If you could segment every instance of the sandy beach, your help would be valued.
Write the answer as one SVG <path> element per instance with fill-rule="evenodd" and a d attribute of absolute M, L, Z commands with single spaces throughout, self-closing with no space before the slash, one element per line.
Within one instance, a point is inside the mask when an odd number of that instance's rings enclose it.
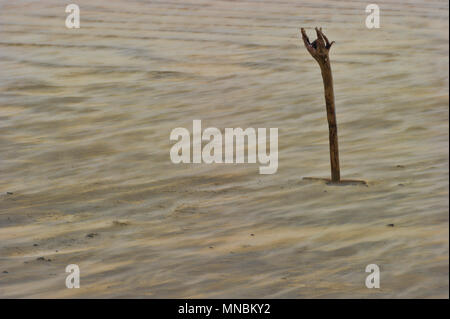
<path fill-rule="evenodd" d="M 376 1 L 381 9 L 381 28 L 367 29 L 364 1 L 239 0 L 235 1 L 177 0 L 172 1 L 76 0 L 81 10 L 81 29 L 66 29 L 65 3 L 58 1 L 0 1 L 0 298 L 449 298 L 449 77 L 449 10 L 447 1 Z M 278 128 L 279 171 L 271 175 L 260 175 L 256 164 L 173 164 L 170 160 L 170 132 L 177 127 L 191 128 L 193 119 L 201 119 L 203 127 Z M 313 27 L 320 26 L 335 43 L 330 54 L 334 80 L 342 178 L 367 180 L 368 185 L 332 186 L 303 177 L 329 177 L 328 131 L 320 70 L 298 37 L 301 25 L 313 37 Z M 377 264 L 381 271 L 380 289 L 368 289 L 365 284 L 367 264 Z M 65 267 L 70 264 L 80 265 L 80 289 L 67 289 Z"/>

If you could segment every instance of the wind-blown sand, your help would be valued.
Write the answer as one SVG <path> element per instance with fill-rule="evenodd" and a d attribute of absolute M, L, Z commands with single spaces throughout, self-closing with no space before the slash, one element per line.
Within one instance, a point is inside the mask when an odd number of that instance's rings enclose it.
<path fill-rule="evenodd" d="M 0 1 L 0 297 L 27 297 L 266 298 L 370 298 L 449 297 L 449 199 L 448 1 L 377 1 L 381 8 L 381 29 L 365 28 L 365 1 L 158 1 L 76 1 L 81 10 L 81 29 L 65 29 L 65 5 L 59 0 L 40 1 Z M 279 127 L 279 169 L 275 175 L 259 175 L 257 164 L 174 165 L 169 159 L 171 129 L 180 127 L 191 129 L 192 119 L 201 119 L 203 127 Z M 305 26 L 313 39 L 311 27 L 322 26 L 330 39 L 336 41 L 330 55 L 334 75 L 342 178 L 368 180 L 368 186 L 331 186 L 301 179 L 306 176 L 329 177 L 328 134 L 320 70 L 298 38 L 299 26 Z M 65 266 L 77 263 L 81 270 L 81 289 L 65 288 Z M 381 267 L 381 289 L 367 289 L 365 267 L 373 262 Z"/>

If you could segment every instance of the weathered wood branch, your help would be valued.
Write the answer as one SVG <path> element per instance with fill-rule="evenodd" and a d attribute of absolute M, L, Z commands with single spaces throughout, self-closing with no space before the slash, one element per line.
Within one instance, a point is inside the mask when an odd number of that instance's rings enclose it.
<path fill-rule="evenodd" d="M 318 63 L 320 67 L 324 86 L 326 107 L 329 132 L 329 141 L 331 170 L 331 182 L 340 182 L 340 175 L 339 156 L 338 141 L 337 124 L 335 110 L 335 103 L 333 85 L 333 80 L 331 66 L 329 56 L 330 47 L 334 44 L 334 40 L 330 43 L 327 37 L 323 34 L 322 29 L 315 28 L 317 36 L 317 39 L 311 43 L 303 27 L 301 28 L 301 32 L 304 44 L 306 48 L 311 55 Z"/>

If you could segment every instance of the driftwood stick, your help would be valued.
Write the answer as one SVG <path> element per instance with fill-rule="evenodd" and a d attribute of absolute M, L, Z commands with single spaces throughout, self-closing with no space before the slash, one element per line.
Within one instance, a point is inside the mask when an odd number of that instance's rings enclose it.
<path fill-rule="evenodd" d="M 331 66 L 329 58 L 329 51 L 334 42 L 334 40 L 330 43 L 327 37 L 323 34 L 322 29 L 315 28 L 317 36 L 317 39 L 311 43 L 303 27 L 301 29 L 302 37 L 306 48 L 311 55 L 318 63 L 320 67 L 323 80 L 325 95 L 326 107 L 329 132 L 329 141 L 331 170 L 331 181 L 335 183 L 340 181 L 339 153 L 338 144 L 337 124 L 335 110 L 335 103 L 333 85 L 333 80 Z"/>

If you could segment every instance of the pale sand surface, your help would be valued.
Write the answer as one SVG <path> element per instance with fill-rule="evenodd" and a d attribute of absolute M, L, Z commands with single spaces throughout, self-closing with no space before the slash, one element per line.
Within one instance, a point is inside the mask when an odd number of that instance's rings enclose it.
<path fill-rule="evenodd" d="M 377 1 L 381 8 L 381 29 L 369 30 L 364 26 L 366 1 L 144 1 L 75 1 L 81 7 L 81 30 L 66 30 L 63 1 L 0 1 L 0 297 L 29 297 L 262 298 L 363 298 L 448 297 L 449 281 L 448 256 L 449 216 L 448 105 L 448 1 Z M 169 159 L 170 131 L 177 126 L 191 129 L 193 119 L 201 119 L 204 127 L 279 127 L 279 169 L 275 175 L 259 175 L 257 165 L 173 165 Z M 334 76 L 343 178 L 368 180 L 368 186 L 331 186 L 301 179 L 306 176 L 329 177 L 328 136 L 320 71 L 298 38 L 298 27 L 322 26 L 331 40 L 337 41 L 331 53 Z M 81 289 L 65 289 L 65 266 L 74 263 L 81 267 Z M 381 289 L 365 288 L 365 266 L 374 263 L 381 267 Z"/>

